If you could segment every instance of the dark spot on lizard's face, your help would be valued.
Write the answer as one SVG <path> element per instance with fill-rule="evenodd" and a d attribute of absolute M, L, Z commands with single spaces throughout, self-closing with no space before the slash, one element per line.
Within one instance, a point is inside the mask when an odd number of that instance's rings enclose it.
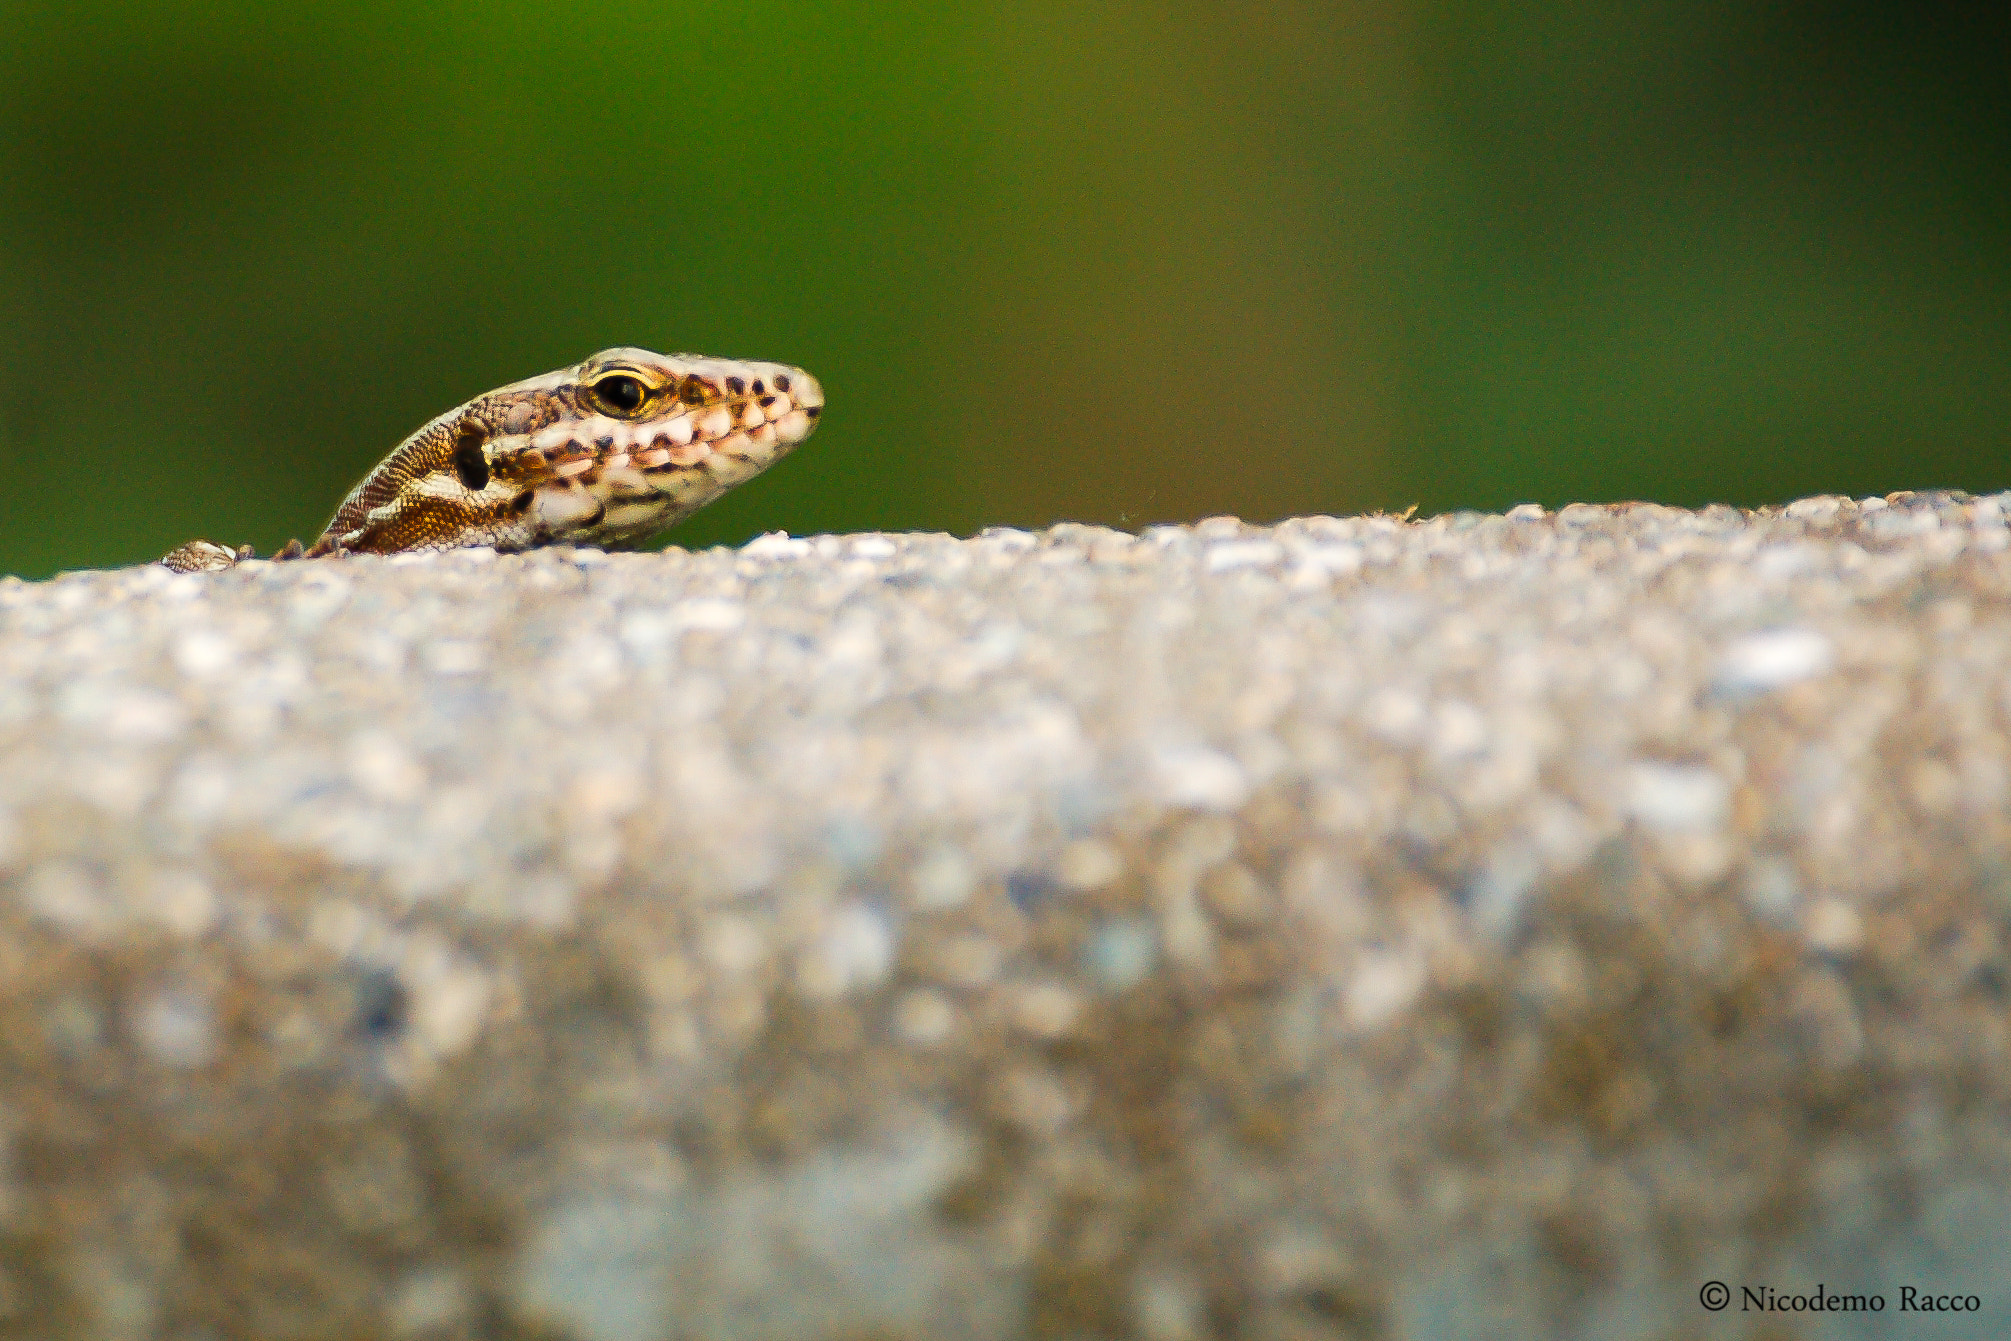
<path fill-rule="evenodd" d="M 710 397 L 710 390 L 698 377 L 684 379 L 679 391 L 679 398 L 683 404 L 695 407 L 705 405 Z"/>
<path fill-rule="evenodd" d="M 766 393 L 766 387 L 764 381 L 760 379 L 756 379 L 752 384 L 752 389 L 755 394 L 760 395 Z"/>
<path fill-rule="evenodd" d="M 803 411 L 807 418 L 814 419 L 818 417 L 821 413 L 822 406 L 804 406 Z"/>
<path fill-rule="evenodd" d="M 465 422 L 456 432 L 452 455 L 453 465 L 461 484 L 472 492 L 478 492 L 486 488 L 490 480 L 490 468 L 483 446 L 483 434 L 479 427 Z"/>
<path fill-rule="evenodd" d="M 789 392 L 791 388 L 791 379 L 786 375 L 778 375 L 775 379 L 774 385 L 778 391 L 785 393 Z"/>
<path fill-rule="evenodd" d="M 745 380 L 737 376 L 730 376 L 725 380 L 731 394 L 737 395 L 744 394 L 746 387 Z"/>
<path fill-rule="evenodd" d="M 529 509 L 534 499 L 534 491 L 527 490 L 520 493 L 510 500 L 508 507 L 511 512 L 521 514 Z"/>
<path fill-rule="evenodd" d="M 763 395 L 759 401 L 760 408 L 767 409 L 772 407 L 777 398 L 773 395 Z M 761 384 L 756 383 L 757 390 Z"/>

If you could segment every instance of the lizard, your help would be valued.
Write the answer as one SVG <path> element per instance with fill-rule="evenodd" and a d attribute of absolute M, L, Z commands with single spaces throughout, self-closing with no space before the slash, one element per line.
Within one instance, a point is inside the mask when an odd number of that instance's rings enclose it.
<path fill-rule="evenodd" d="M 509 553 L 554 543 L 613 548 L 629 547 L 681 519 L 771 465 L 814 431 L 825 400 L 819 381 L 798 367 L 618 347 L 602 351 L 577 364 L 488 392 L 432 420 L 410 435 L 354 487 L 311 547 L 293 539 L 273 557 L 284 560 L 487 546 Z M 192 539 L 158 561 L 176 572 L 218 571 L 257 557 L 253 548 Z"/>

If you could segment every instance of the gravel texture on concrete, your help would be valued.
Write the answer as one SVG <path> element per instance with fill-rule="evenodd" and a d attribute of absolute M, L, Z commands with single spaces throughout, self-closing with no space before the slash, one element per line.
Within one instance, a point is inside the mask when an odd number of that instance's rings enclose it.
<path fill-rule="evenodd" d="M 1107 530 L 759 539 L 736 551 L 347 557 L 179 576 L 154 566 L 0 585 L 0 1334 L 52 1338 L 1093 1338 L 1981 1336 L 2011 1333 L 2011 546 L 2006 497 L 1923 494 L 1748 512 L 1631 506 Z M 1975 1296 L 1978 1312 L 1921 1318 L 1910 1299 Z M 1882 1312 L 1806 1312 L 1839 1293 Z"/>

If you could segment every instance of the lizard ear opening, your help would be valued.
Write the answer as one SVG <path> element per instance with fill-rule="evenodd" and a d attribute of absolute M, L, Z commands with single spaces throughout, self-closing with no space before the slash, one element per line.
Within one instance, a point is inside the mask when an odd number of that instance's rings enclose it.
<path fill-rule="evenodd" d="M 452 458 L 454 467 L 461 484 L 471 492 L 481 492 L 490 483 L 490 467 L 483 448 L 484 436 L 478 425 L 464 422 L 455 432 Z"/>

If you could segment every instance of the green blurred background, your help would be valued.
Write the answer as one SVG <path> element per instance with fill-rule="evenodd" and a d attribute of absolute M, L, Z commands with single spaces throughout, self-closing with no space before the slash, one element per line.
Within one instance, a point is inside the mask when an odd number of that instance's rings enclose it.
<path fill-rule="evenodd" d="M 370 4 L 35 5 L 0 3 L 0 570 L 28 575 L 145 560 L 194 535 L 260 546 L 314 536 L 353 481 L 418 423 L 474 394 L 619 343 L 804 363 L 825 381 L 831 409 L 806 449 L 670 535 L 685 546 L 740 541 L 763 530 L 950 529 L 1082 519 L 1135 527 L 1160 520 L 1628 498 L 1759 503 L 1813 492 L 2011 486 L 2011 63 L 1995 8 L 1757 3 L 1064 3 Z"/>

